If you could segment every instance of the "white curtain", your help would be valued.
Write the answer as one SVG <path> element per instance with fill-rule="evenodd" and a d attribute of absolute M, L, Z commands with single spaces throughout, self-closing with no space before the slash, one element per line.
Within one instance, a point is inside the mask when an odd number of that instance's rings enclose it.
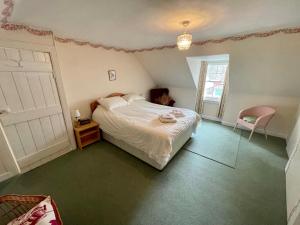
<path fill-rule="evenodd" d="M 207 70 L 208 63 L 206 61 L 202 61 L 201 64 L 199 79 L 198 84 L 197 95 L 196 100 L 195 111 L 200 114 L 202 114 L 203 110 L 203 106 L 204 94 L 206 78 Z"/>
<path fill-rule="evenodd" d="M 224 113 L 224 108 L 226 100 L 226 96 L 228 92 L 228 85 L 229 87 L 228 83 L 229 79 L 228 73 L 229 75 L 229 67 L 228 65 L 225 73 L 224 82 L 224 83 L 222 95 L 221 100 L 219 105 L 218 114 L 218 118 L 222 118 Z"/>

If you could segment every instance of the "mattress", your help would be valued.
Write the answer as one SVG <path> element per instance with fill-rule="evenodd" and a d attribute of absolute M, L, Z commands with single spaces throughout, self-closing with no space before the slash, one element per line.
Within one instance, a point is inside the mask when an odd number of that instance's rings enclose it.
<path fill-rule="evenodd" d="M 100 127 L 106 135 L 113 138 L 114 142 L 127 143 L 125 144 L 137 150 L 141 151 L 143 156 L 145 156 L 156 164 L 156 167 L 163 168 L 188 139 L 193 131 L 194 133 L 200 120 L 200 116 L 192 110 L 176 108 L 183 112 L 185 116 L 178 118 L 176 123 L 161 123 L 158 117 L 162 114 L 171 112 L 174 108 L 150 103 L 144 100 L 137 100 L 126 106 L 116 108 L 112 110 L 107 110 L 100 105 L 97 108 L 94 112 L 92 118 L 101 125 Z"/>

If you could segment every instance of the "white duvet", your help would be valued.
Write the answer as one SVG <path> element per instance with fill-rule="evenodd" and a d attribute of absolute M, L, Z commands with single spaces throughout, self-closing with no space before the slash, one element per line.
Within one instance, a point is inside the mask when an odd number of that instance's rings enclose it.
<path fill-rule="evenodd" d="M 126 106 L 115 108 L 110 111 L 99 105 L 93 114 L 93 120 L 99 123 L 103 131 L 117 139 L 121 140 L 134 147 L 139 149 L 147 154 L 152 159 L 161 165 L 165 165 L 168 161 L 170 157 L 170 153 L 172 152 L 172 144 L 176 138 L 180 138 L 180 135 L 192 127 L 194 132 L 200 119 L 198 114 L 191 110 L 176 108 L 183 112 L 185 116 L 178 118 L 176 123 L 163 123 L 159 121 L 159 115 L 166 113 L 170 113 L 175 108 L 161 105 L 153 104 L 143 100 L 137 100 Z"/>

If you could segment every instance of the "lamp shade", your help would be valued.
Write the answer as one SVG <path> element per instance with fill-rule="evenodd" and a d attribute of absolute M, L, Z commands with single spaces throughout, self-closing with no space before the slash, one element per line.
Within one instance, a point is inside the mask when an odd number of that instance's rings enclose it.
<path fill-rule="evenodd" d="M 187 33 L 184 33 L 184 34 L 177 36 L 177 46 L 179 50 L 188 50 L 190 48 L 192 41 L 192 35 Z"/>
<path fill-rule="evenodd" d="M 79 118 L 80 116 L 80 111 L 77 109 L 76 108 L 74 115 L 75 118 Z"/>

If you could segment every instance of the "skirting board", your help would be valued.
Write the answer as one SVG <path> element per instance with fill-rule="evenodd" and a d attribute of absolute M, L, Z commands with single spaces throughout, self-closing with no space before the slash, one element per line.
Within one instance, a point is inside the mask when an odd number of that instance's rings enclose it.
<path fill-rule="evenodd" d="M 53 160 L 75 149 L 73 148 L 70 145 L 56 152 L 35 162 L 29 165 L 22 168 L 21 169 L 21 174 L 25 173 L 42 165 L 47 163 L 48 162 Z"/>
<path fill-rule="evenodd" d="M 30 165 L 35 163 L 35 162 L 47 157 L 63 149 L 67 148 L 70 144 L 69 140 L 67 139 L 65 139 L 61 141 L 40 151 L 26 156 L 17 160 L 18 164 L 22 171 L 22 168 L 30 166 Z"/>
<path fill-rule="evenodd" d="M 14 175 L 10 172 L 7 172 L 1 175 L 0 176 L 0 182 L 1 182 L 8 179 Z"/>
<path fill-rule="evenodd" d="M 282 133 L 273 132 L 267 131 L 267 133 L 268 135 L 277 137 L 282 138 L 286 140 L 287 139 L 287 135 Z M 235 125 L 235 123 L 233 123 L 225 121 L 221 121 L 222 124 L 226 126 L 229 126 L 234 127 Z M 264 134 L 264 131 L 262 129 L 258 129 L 254 131 L 258 133 Z M 243 127 L 239 126 L 239 128 L 245 130 L 249 130 Z"/>
<path fill-rule="evenodd" d="M 287 154 L 289 158 L 289 159 L 286 165 L 285 169 L 285 173 L 287 173 L 290 166 L 291 162 L 296 154 L 298 147 L 300 144 L 300 142 L 298 142 L 298 143 L 292 151 L 293 152 L 289 155 Z M 289 152 L 288 149 L 287 152 Z"/>
<path fill-rule="evenodd" d="M 216 117 L 202 114 L 201 117 L 201 118 L 209 120 L 221 122 L 221 119 Z"/>

